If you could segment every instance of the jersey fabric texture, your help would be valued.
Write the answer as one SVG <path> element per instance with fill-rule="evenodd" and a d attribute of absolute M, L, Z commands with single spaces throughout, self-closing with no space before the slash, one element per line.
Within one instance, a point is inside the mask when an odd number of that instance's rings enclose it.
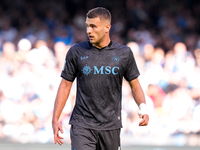
<path fill-rule="evenodd" d="M 101 49 L 96 48 L 88 41 L 76 44 L 71 47 L 68 52 L 65 61 L 65 65 L 61 74 L 61 77 L 69 81 L 73 82 L 76 77 L 77 79 L 77 87 L 76 102 L 69 123 L 73 125 L 77 125 L 86 128 L 98 130 L 110 130 L 117 129 L 122 127 L 121 116 L 121 106 L 122 90 L 122 86 L 123 76 L 127 81 L 131 81 L 139 76 L 139 72 L 132 52 L 130 48 L 124 45 L 111 41 L 109 45 Z"/>

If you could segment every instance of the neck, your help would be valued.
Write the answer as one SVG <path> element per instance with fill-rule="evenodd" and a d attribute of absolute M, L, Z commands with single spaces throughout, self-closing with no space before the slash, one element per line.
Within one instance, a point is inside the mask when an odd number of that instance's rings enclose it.
<path fill-rule="evenodd" d="M 92 44 L 93 46 L 99 49 L 103 48 L 107 46 L 108 46 L 111 41 L 109 37 L 105 39 L 101 42 L 100 43 L 96 43 Z"/>

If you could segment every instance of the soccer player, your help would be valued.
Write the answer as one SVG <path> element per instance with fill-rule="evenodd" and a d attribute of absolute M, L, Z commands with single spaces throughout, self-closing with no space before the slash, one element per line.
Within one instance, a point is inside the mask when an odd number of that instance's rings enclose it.
<path fill-rule="evenodd" d="M 71 150 L 116 150 L 120 149 L 120 130 L 122 127 L 121 109 L 122 87 L 123 76 L 130 84 L 134 99 L 139 107 L 139 117 L 143 119 L 140 121 L 139 126 L 147 126 L 149 119 L 146 109 L 145 99 L 143 91 L 138 80 L 139 72 L 132 52 L 130 48 L 110 40 L 109 31 L 111 27 L 111 14 L 107 9 L 100 7 L 90 10 L 87 14 L 86 22 L 87 34 L 90 40 L 73 45 L 68 52 L 65 61 L 65 65 L 61 74 L 62 80 L 58 89 L 54 107 L 52 123 L 54 134 L 55 145 L 57 143 L 61 145 L 63 144 L 62 138 L 59 134 L 59 130 L 62 134 L 63 132 L 62 126 L 59 122 L 59 118 L 68 98 L 72 84 L 75 78 L 77 78 L 77 89 L 76 102 L 70 120 L 71 127 L 70 131 L 71 145 Z"/>

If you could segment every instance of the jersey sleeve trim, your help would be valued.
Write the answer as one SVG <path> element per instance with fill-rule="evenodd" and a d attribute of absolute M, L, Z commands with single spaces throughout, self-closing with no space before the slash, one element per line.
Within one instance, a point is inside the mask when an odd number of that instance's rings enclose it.
<path fill-rule="evenodd" d="M 128 82 L 133 80 L 139 77 L 140 73 L 139 73 L 135 75 L 136 76 L 129 79 L 124 78 L 128 81 Z"/>
<path fill-rule="evenodd" d="M 76 79 L 72 76 L 70 78 L 70 75 L 66 75 L 63 71 L 61 74 L 61 77 L 65 79 L 66 80 L 70 81 L 71 82 L 72 82 Z"/>

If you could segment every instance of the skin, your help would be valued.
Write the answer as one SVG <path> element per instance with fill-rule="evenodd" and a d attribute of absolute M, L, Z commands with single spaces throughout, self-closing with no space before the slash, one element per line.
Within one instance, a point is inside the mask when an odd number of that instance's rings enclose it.
<path fill-rule="evenodd" d="M 63 143 L 62 139 L 64 138 L 59 135 L 59 132 L 63 133 L 63 129 L 61 124 L 59 122 L 59 118 L 64 107 L 66 103 L 71 89 L 72 83 L 72 82 L 62 79 L 61 83 L 60 83 L 55 101 L 53 113 L 52 125 L 54 134 L 54 144 L 59 143 L 57 144 L 62 145 Z M 110 22 L 109 20 L 101 19 L 99 17 L 95 18 L 86 18 L 86 21 L 87 33 L 91 44 L 96 47 L 100 49 L 106 46 L 110 43 L 109 31 L 111 27 Z M 142 103 L 145 103 L 145 99 L 143 91 L 137 78 L 129 82 L 132 90 L 133 96 L 138 106 Z M 149 120 L 149 116 L 146 114 L 145 114 L 138 116 L 143 119 L 140 121 L 139 126 L 145 126 L 147 125 Z"/>
<path fill-rule="evenodd" d="M 134 99 L 138 106 L 142 103 L 145 103 L 145 98 L 144 93 L 139 82 L 138 78 L 137 78 L 133 80 L 128 83 L 130 84 L 133 96 Z M 139 126 L 144 126 L 148 125 L 149 118 L 148 114 L 139 114 L 139 116 L 142 120 L 139 122 Z"/>
<path fill-rule="evenodd" d="M 86 18 L 86 22 L 87 32 L 90 42 L 93 46 L 98 48 L 100 49 L 108 45 L 110 42 L 111 41 L 109 35 L 109 31 L 111 27 L 110 22 L 109 20 L 101 19 L 98 17 L 96 18 Z"/>
<path fill-rule="evenodd" d="M 64 132 L 62 126 L 59 122 L 59 118 L 64 107 L 68 98 L 71 88 L 72 84 L 73 83 L 64 79 L 62 79 L 60 84 L 58 90 L 54 106 L 53 115 L 52 124 L 54 135 L 54 140 L 55 144 L 57 143 L 61 145 L 63 144 L 63 141 L 61 140 L 64 138 L 59 135 L 59 130 L 62 134 Z"/>

